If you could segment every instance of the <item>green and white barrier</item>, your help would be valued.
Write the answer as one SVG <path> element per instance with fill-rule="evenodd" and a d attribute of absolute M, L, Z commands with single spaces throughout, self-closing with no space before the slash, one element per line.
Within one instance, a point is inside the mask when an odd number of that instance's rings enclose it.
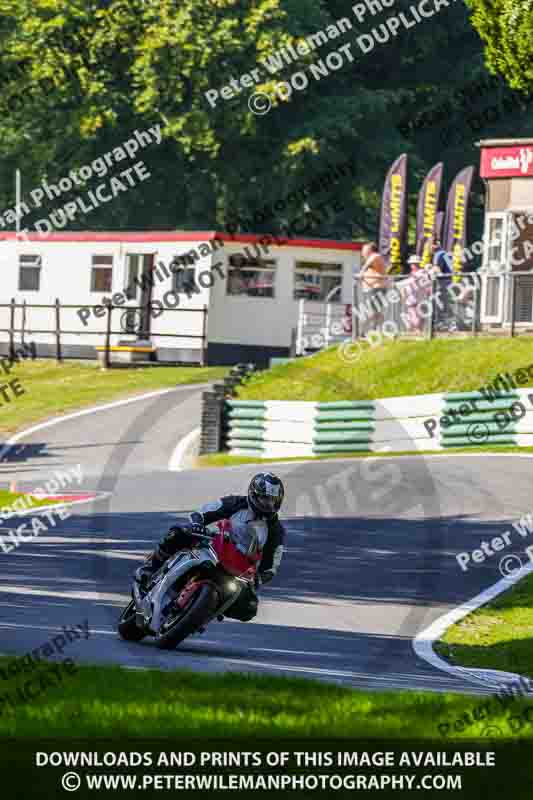
<path fill-rule="evenodd" d="M 443 412 L 438 422 L 438 433 L 442 446 L 446 448 L 486 444 L 493 444 L 521 446 L 529 446 L 533 444 L 533 389 L 518 389 L 512 392 L 501 393 L 492 400 L 478 392 L 448 394 L 444 396 L 444 405 Z"/>
<path fill-rule="evenodd" d="M 521 389 L 506 394 L 502 393 L 491 402 L 479 392 L 434 394 L 364 401 L 344 401 L 329 403 L 290 401 L 255 401 L 227 400 L 228 448 L 232 454 L 267 458 L 278 457 L 304 457 L 330 453 L 387 451 L 394 452 L 421 450 L 427 451 L 490 444 L 533 445 L 533 390 Z"/>

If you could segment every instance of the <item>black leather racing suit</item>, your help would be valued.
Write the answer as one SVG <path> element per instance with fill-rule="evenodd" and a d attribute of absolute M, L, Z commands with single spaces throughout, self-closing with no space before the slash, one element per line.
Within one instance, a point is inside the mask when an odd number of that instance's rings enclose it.
<path fill-rule="evenodd" d="M 235 524 L 260 519 L 250 507 L 246 496 L 230 495 L 205 505 L 198 510 L 190 514 L 190 523 L 208 525 L 227 518 Z M 258 571 L 259 583 L 266 583 L 274 577 L 282 560 L 285 531 L 277 515 L 265 519 L 268 533 Z M 236 602 L 225 612 L 225 616 L 243 621 L 251 620 L 257 614 L 258 602 L 257 594 L 250 586 L 249 589 L 241 592 Z M 190 545 L 190 535 L 177 526 L 170 529 L 161 541 L 155 553 L 158 559 L 164 561 L 181 549 Z"/>

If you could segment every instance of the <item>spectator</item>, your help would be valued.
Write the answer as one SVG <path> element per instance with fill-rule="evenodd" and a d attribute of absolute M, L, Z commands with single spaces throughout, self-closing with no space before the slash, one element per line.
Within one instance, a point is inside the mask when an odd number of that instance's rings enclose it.
<path fill-rule="evenodd" d="M 433 268 L 432 273 L 435 277 L 436 281 L 436 289 L 440 302 L 435 303 L 434 312 L 434 319 L 437 328 L 447 329 L 451 323 L 450 317 L 453 316 L 452 301 L 452 297 L 449 288 L 452 282 L 453 269 L 453 265 L 451 257 L 449 253 L 443 249 L 441 241 L 437 239 L 432 246 L 432 251 L 433 255 L 432 260 Z"/>
<path fill-rule="evenodd" d="M 421 313 L 420 304 L 428 298 L 430 285 L 427 280 L 421 280 L 421 277 L 427 277 L 421 269 L 422 258 L 412 254 L 408 260 L 408 264 L 410 269 L 410 276 L 405 283 L 404 295 L 409 325 L 409 330 L 416 333 L 422 333 L 424 326 L 424 318 Z"/>
<path fill-rule="evenodd" d="M 438 267 L 441 274 L 444 275 L 452 275 L 453 271 L 453 266 L 451 256 L 442 246 L 441 241 L 438 239 L 434 241 L 432 248 L 432 264 Z"/>
<path fill-rule="evenodd" d="M 345 334 L 352 335 L 352 316 L 353 318 L 352 309 L 352 304 L 345 304 L 345 310 L 344 317 L 342 321 L 343 331 Z"/>
<path fill-rule="evenodd" d="M 374 242 L 368 242 L 363 246 L 362 251 L 363 264 L 360 270 L 360 286 L 364 293 L 368 295 L 369 303 L 370 307 L 376 311 L 373 317 L 374 327 L 379 328 L 383 323 L 383 311 L 386 305 L 387 279 L 387 269 L 383 258 L 379 252 L 377 246 Z"/>

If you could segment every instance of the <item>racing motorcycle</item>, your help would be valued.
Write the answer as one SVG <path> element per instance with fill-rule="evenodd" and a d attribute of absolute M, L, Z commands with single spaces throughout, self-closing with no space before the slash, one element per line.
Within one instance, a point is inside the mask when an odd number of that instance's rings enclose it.
<path fill-rule="evenodd" d="M 146 636 L 153 636 L 161 649 L 172 649 L 193 633 L 203 633 L 207 625 L 216 617 L 221 622 L 224 618 L 224 613 L 234 603 L 245 588 L 256 585 L 257 569 L 261 559 L 267 533 L 265 525 L 259 521 L 249 521 L 236 532 L 228 519 L 216 523 L 216 531 L 209 527 L 191 537 L 191 545 L 167 560 L 153 576 L 150 583 L 142 590 L 135 580 L 132 587 L 132 599 L 119 618 L 118 631 L 122 639 L 138 642 Z"/>

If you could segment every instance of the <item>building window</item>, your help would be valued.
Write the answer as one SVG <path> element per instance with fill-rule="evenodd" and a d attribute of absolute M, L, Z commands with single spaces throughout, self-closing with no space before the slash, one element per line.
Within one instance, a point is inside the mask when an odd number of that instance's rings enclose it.
<path fill-rule="evenodd" d="M 227 285 L 227 295 L 271 298 L 275 297 L 275 281 L 276 261 L 257 258 L 248 258 L 241 254 L 230 255 L 228 261 L 229 267 Z"/>
<path fill-rule="evenodd" d="M 19 260 L 19 291 L 40 291 L 41 256 L 37 255 L 20 255 Z"/>
<path fill-rule="evenodd" d="M 192 267 L 183 267 L 173 271 L 173 290 L 174 292 L 191 294 L 194 290 L 195 284 L 195 269 Z"/>
<path fill-rule="evenodd" d="M 294 300 L 303 299 L 307 300 L 326 301 L 334 298 L 340 300 L 338 290 L 342 283 L 342 264 L 329 263 L 307 262 L 297 261 L 295 265 Z"/>
<path fill-rule="evenodd" d="M 90 292 L 111 292 L 112 288 L 112 276 L 113 256 L 98 255 L 92 257 L 91 284 Z"/>
<path fill-rule="evenodd" d="M 485 255 L 484 267 L 494 271 L 504 270 L 506 257 L 505 249 L 506 231 L 506 215 L 489 214 L 487 217 L 487 229 L 486 227 L 487 239 L 486 246 L 484 247 Z"/>

